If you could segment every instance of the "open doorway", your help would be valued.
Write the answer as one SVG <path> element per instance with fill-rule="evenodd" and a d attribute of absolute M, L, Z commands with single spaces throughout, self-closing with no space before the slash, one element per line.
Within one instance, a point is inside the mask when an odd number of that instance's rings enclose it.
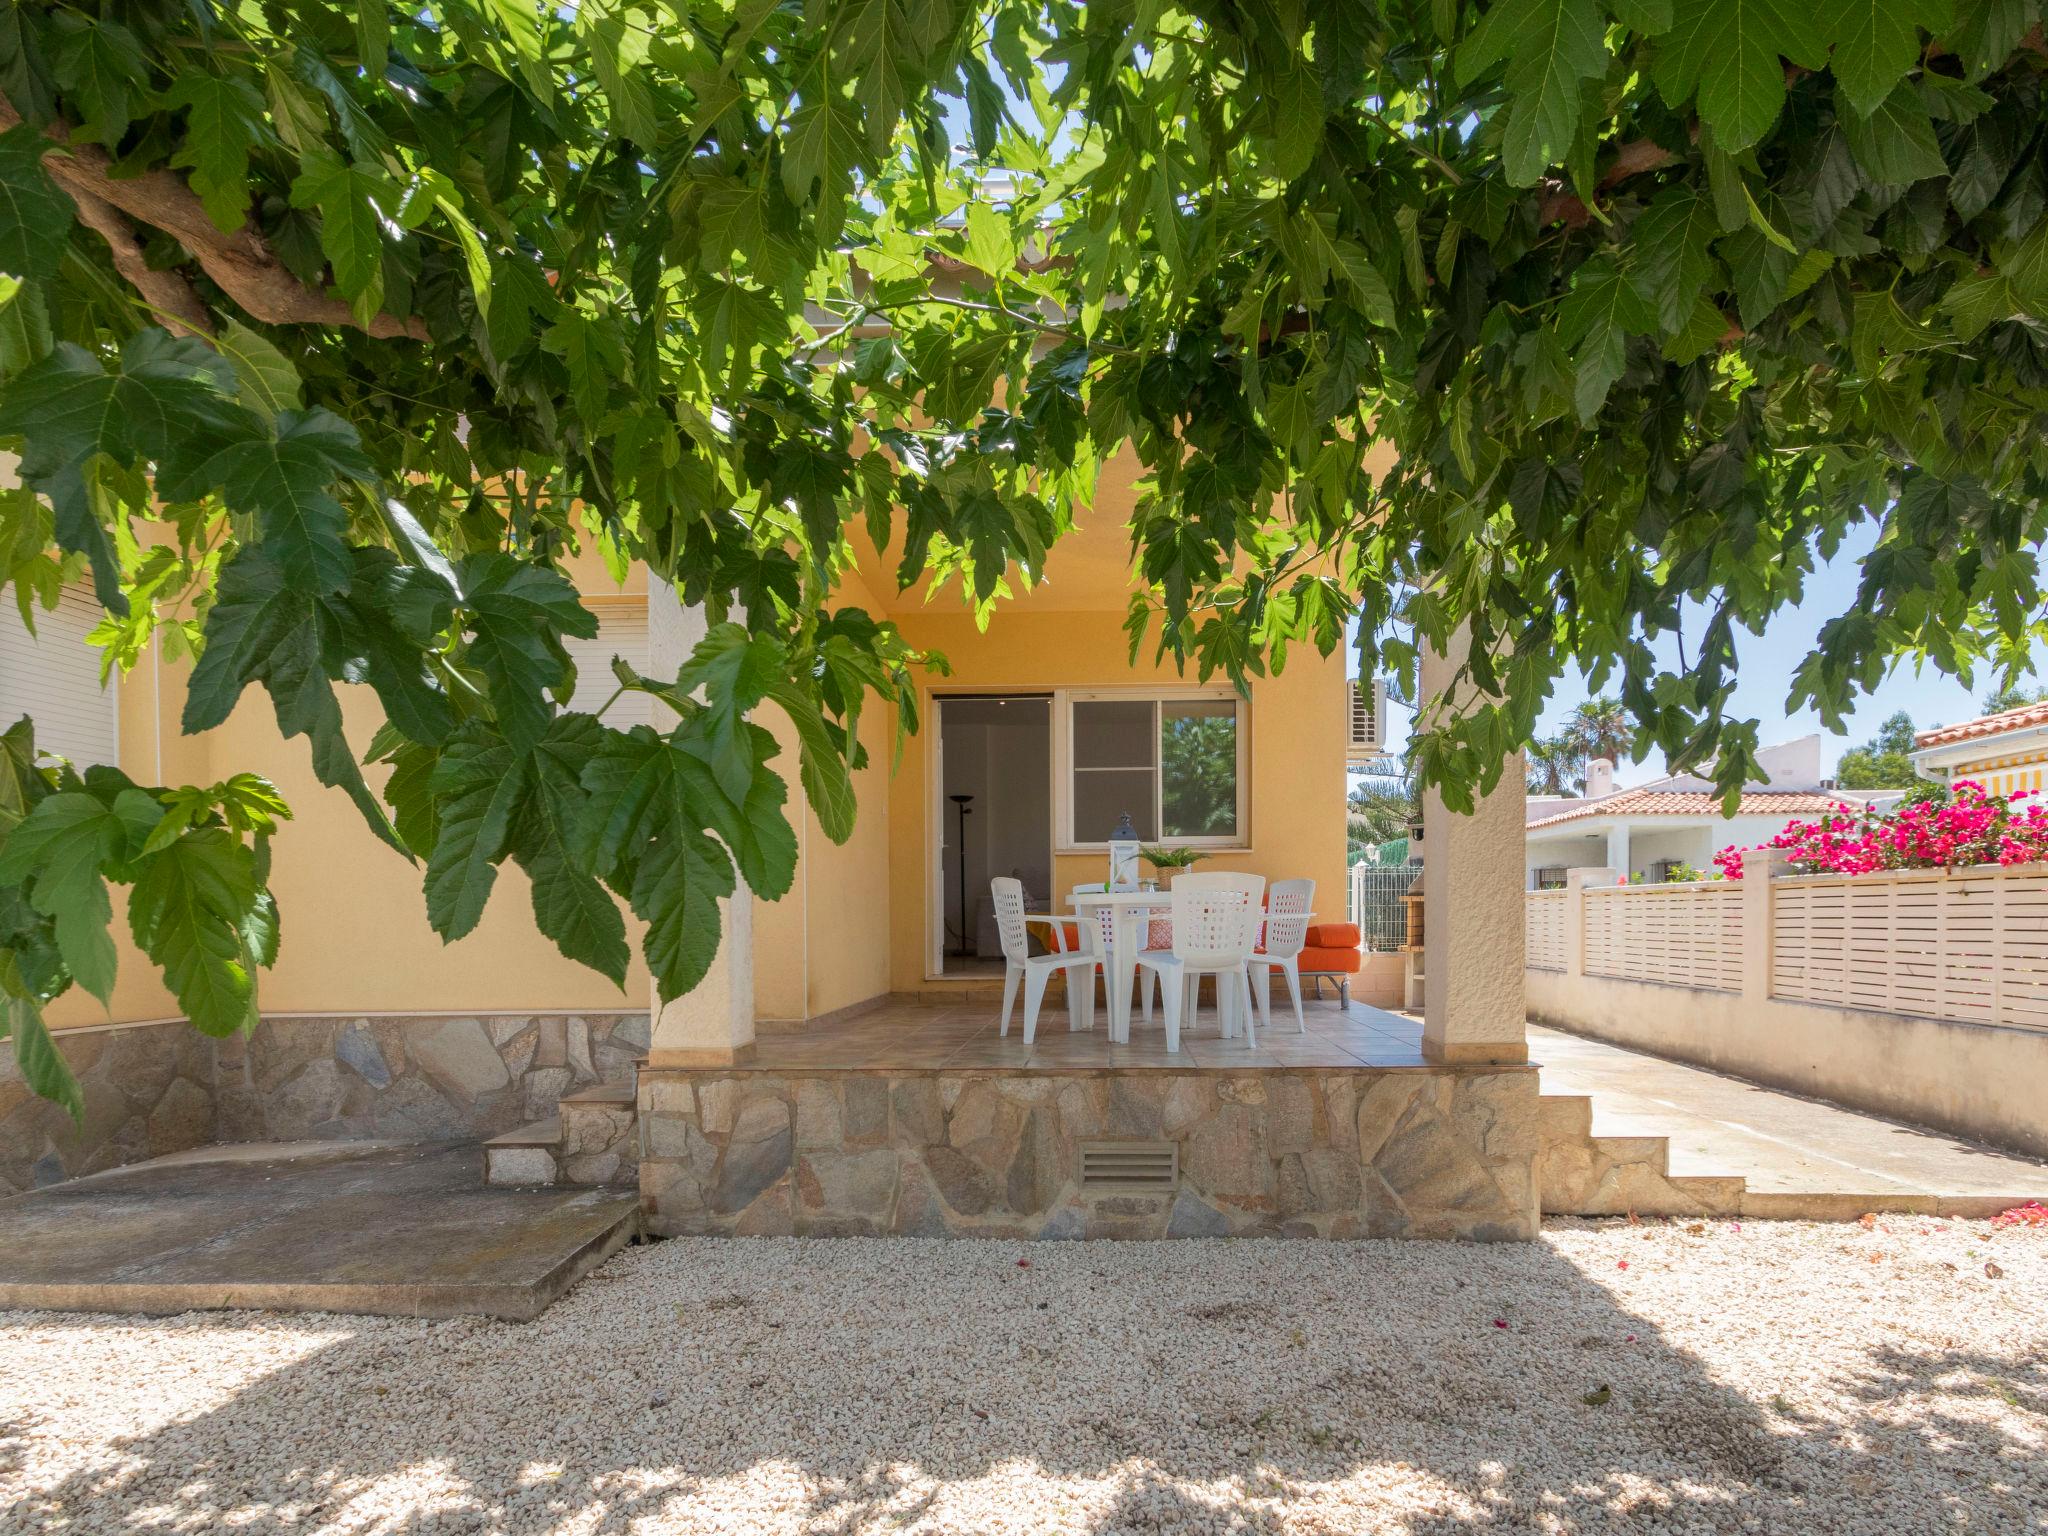
<path fill-rule="evenodd" d="M 939 961 L 938 974 L 948 976 L 1000 974 L 1004 963 L 990 895 L 991 878 L 1012 875 L 1024 884 L 1027 910 L 1047 911 L 1052 887 L 1051 698 L 1045 695 L 945 697 L 938 700 L 937 868 L 933 871 L 932 950 Z"/>

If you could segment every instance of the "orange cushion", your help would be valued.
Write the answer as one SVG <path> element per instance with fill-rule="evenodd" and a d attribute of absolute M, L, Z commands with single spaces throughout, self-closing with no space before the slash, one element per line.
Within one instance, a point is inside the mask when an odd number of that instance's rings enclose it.
<path fill-rule="evenodd" d="M 1361 942 L 1361 931 L 1357 925 L 1349 923 L 1311 925 L 1307 930 L 1306 942 L 1309 947 L 1336 949 L 1346 948 L 1357 949 Z"/>
<path fill-rule="evenodd" d="M 1302 949 L 1298 962 L 1298 969 L 1304 973 L 1357 973 L 1361 968 L 1361 951 L 1355 947 L 1339 948 L 1313 946 Z"/>
<path fill-rule="evenodd" d="M 1072 923 L 1057 924 L 1065 951 L 1071 953 L 1081 950 L 1080 931 L 1077 925 Z M 1036 921 L 1028 926 L 1033 933 L 1043 935 L 1042 942 L 1052 950 L 1055 924 Z"/>

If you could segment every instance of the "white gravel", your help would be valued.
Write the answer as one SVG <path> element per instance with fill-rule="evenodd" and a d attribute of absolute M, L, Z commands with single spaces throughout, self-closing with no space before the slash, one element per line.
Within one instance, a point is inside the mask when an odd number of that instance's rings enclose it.
<path fill-rule="evenodd" d="M 0 1532 L 456 1533 L 1249 1531 L 1447 1533 L 1454 1531 L 2012 1533 L 2048 1531 L 2048 1232 L 1887 1217 L 1869 1228 L 1799 1224 L 1557 1224 L 1535 1245 L 1320 1243 L 1053 1244 L 700 1240 L 629 1249 L 533 1325 L 223 1314 L 156 1319 L 0 1314 Z"/>

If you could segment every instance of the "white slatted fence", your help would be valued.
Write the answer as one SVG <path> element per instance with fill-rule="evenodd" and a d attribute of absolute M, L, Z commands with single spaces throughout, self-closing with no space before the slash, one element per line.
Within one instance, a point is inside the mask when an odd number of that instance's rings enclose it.
<path fill-rule="evenodd" d="M 1809 876 L 1780 878 L 1773 887 L 1771 992 L 1774 998 L 2048 1031 L 2048 866 L 2026 865 L 2007 868 L 1987 867 L 1957 872 L 1917 871 L 1847 877 Z"/>
<path fill-rule="evenodd" d="M 1584 892 L 1585 974 L 1733 992 L 1742 989 L 1742 902 L 1740 885 L 1729 881 L 1635 886 L 1589 887 Z"/>
<path fill-rule="evenodd" d="M 1548 971 L 1566 970 L 1565 938 L 1567 902 L 1572 898 L 1564 890 L 1529 891 L 1525 913 L 1526 964 L 1529 968 Z"/>

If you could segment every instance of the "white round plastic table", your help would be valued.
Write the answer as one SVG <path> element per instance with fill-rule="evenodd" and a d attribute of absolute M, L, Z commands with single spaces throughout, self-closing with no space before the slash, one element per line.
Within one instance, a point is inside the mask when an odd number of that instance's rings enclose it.
<path fill-rule="evenodd" d="M 1113 1043 L 1129 1043 L 1133 985 L 1138 951 L 1144 947 L 1144 927 L 1152 913 L 1172 911 L 1172 895 L 1167 891 L 1079 892 L 1070 897 L 1076 910 L 1090 915 L 1095 908 L 1108 907 L 1114 912 L 1114 938 L 1109 955 L 1104 958 L 1110 1013 L 1110 1038 Z M 1090 940 L 1101 931 L 1098 923 L 1092 921 L 1083 925 Z"/>

